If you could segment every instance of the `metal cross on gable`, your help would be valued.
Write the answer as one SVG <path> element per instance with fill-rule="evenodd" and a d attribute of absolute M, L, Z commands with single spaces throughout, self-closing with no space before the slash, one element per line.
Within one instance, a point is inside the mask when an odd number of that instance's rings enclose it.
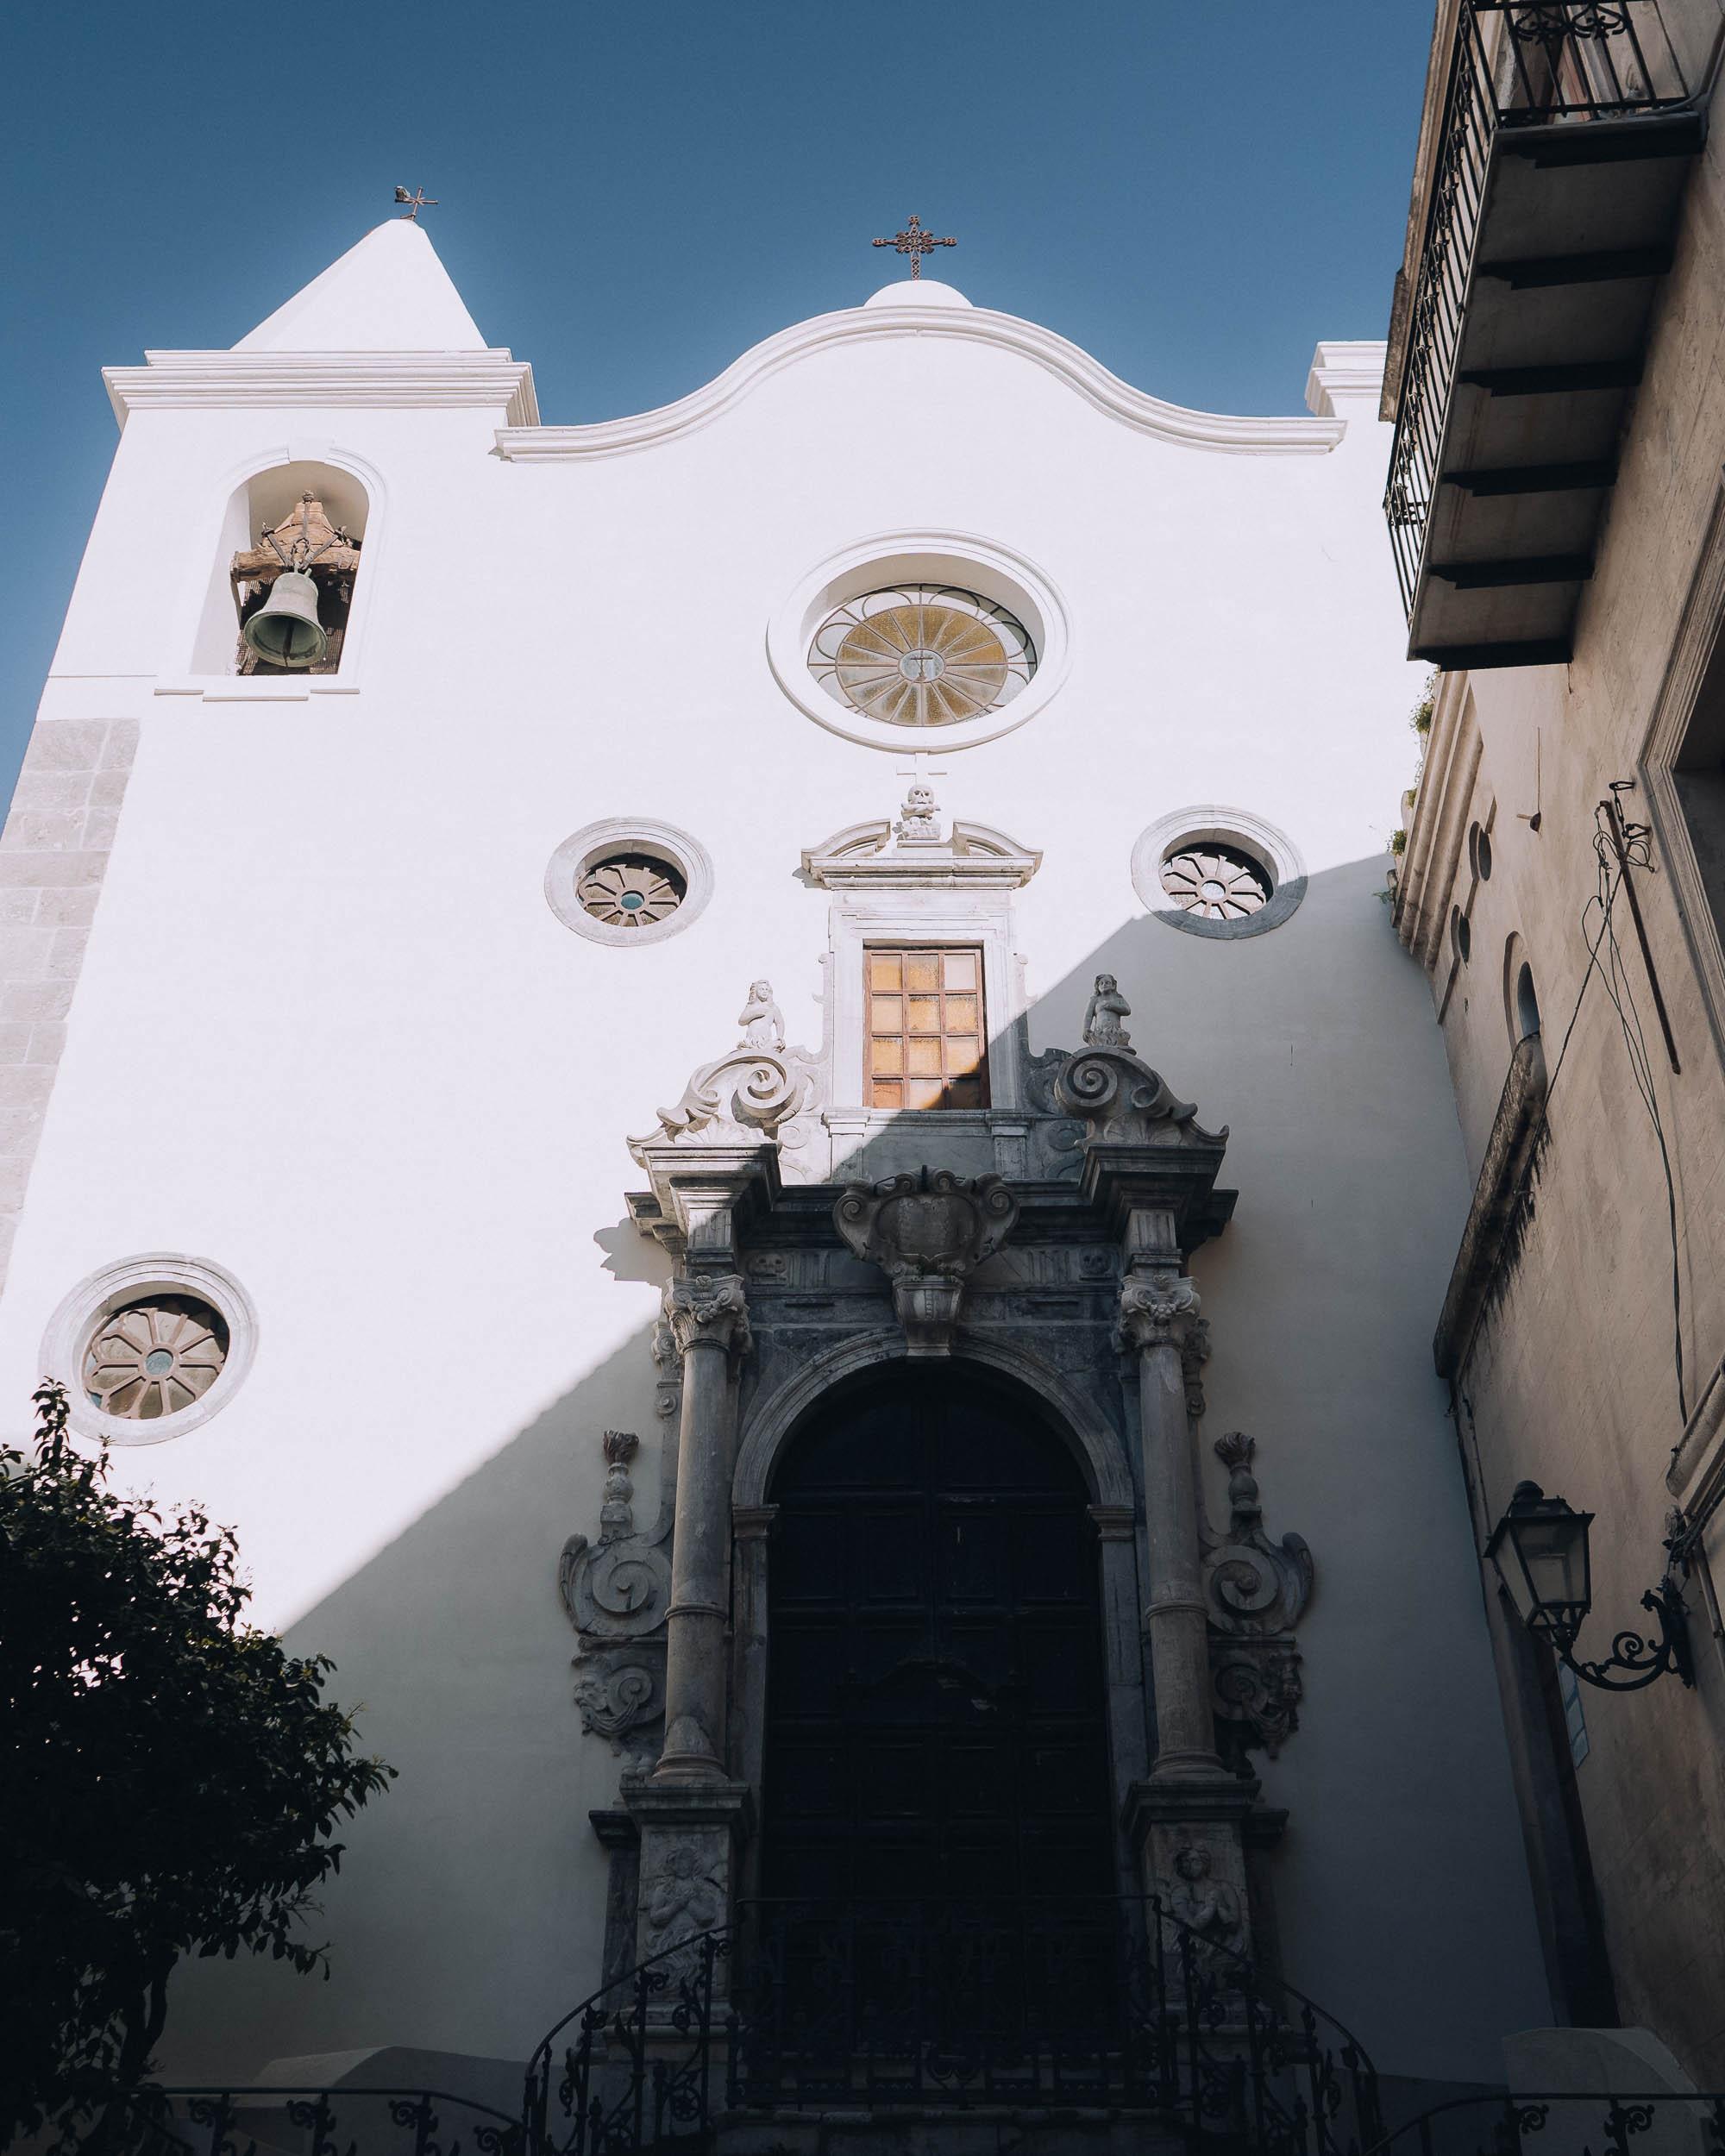
<path fill-rule="evenodd" d="M 436 199 L 425 197 L 422 189 L 417 189 L 411 196 L 404 186 L 397 185 L 394 191 L 394 199 L 397 204 L 407 205 L 405 215 L 407 221 L 417 222 L 418 210 L 423 207 L 439 206 Z"/>
<path fill-rule="evenodd" d="M 914 213 L 908 217 L 906 228 L 892 238 L 875 237 L 871 243 L 875 248 L 893 247 L 901 254 L 908 254 L 911 259 L 911 276 L 913 280 L 920 279 L 924 257 L 935 248 L 957 246 L 956 237 L 938 237 L 924 230 Z"/>

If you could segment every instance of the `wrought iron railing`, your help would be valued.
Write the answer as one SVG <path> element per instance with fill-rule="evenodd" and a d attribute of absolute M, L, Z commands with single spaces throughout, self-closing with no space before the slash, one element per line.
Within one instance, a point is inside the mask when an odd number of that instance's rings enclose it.
<path fill-rule="evenodd" d="M 1658 0 L 1460 0 L 1427 214 L 1424 240 L 1410 307 L 1402 379 L 1384 505 L 1405 609 L 1411 614 L 1475 263 L 1475 247 L 1491 147 L 1499 129 L 1624 117 L 1681 106 L 1690 94 Z"/>
<path fill-rule="evenodd" d="M 291 2148 L 304 2156 L 526 2156 L 523 2122 L 481 2103 L 442 2091 L 399 2089 L 315 2089 L 298 2087 L 147 2088 L 101 2108 L 78 2146 L 116 2156 L 258 2156 Z"/>
<path fill-rule="evenodd" d="M 1684 2152 L 1684 2156 L 1725 2156 L 1725 2094 L 1708 2092 L 1683 2096 L 1664 2091 L 1650 2094 L 1537 2092 L 1456 2099 L 1433 2108 L 1379 2140 L 1364 2156 L 1631 2156 L 1635 2147 Z"/>
<path fill-rule="evenodd" d="M 781 1901 L 746 1903 L 736 1927 L 666 1951 L 592 1996 L 547 2035 L 530 2065 L 524 2118 L 532 2156 L 624 2156 L 706 2140 L 721 2117 L 816 2110 L 1101 2105 L 1152 2111 L 1204 2138 L 1273 2156 L 1353 2156 L 1382 2133 L 1376 2076 L 1358 2040 L 1298 1991 L 1262 1980 L 1243 1956 L 1181 1921 L 1154 1897 L 1025 1905 L 1007 1916 L 957 1901 L 845 1904 Z"/>

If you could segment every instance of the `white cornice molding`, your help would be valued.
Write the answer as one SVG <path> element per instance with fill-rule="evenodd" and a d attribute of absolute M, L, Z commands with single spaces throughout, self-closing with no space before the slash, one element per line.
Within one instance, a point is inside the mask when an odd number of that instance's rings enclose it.
<path fill-rule="evenodd" d="M 1339 397 L 1367 397 L 1377 400 L 1382 391 L 1387 346 L 1381 341 L 1321 341 L 1316 347 L 1306 387 L 1305 401 L 1309 411 L 1321 417 L 1337 417 L 1333 399 Z"/>
<path fill-rule="evenodd" d="M 511 428 L 536 429 L 539 417 L 530 365 L 514 361 L 506 348 L 472 353 L 147 352 L 145 366 L 104 368 L 103 379 L 122 429 L 133 409 L 144 408 L 315 407 L 503 408 Z"/>
<path fill-rule="evenodd" d="M 994 347 L 1029 360 L 1063 380 L 1106 415 L 1154 439 L 1222 453 L 1320 454 L 1333 450 L 1343 438 L 1346 423 L 1333 417 L 1247 417 L 1193 411 L 1157 399 L 1120 380 L 1081 348 L 1044 328 L 1008 315 L 971 307 L 943 309 L 918 306 L 859 308 L 834 312 L 794 325 L 751 348 L 708 385 L 674 403 L 645 413 L 592 424 L 549 427 L 529 423 L 499 430 L 498 453 L 511 461 L 558 461 L 603 457 L 647 448 L 694 430 L 724 412 L 764 380 L 804 358 L 835 347 L 901 338 L 950 339 Z"/>

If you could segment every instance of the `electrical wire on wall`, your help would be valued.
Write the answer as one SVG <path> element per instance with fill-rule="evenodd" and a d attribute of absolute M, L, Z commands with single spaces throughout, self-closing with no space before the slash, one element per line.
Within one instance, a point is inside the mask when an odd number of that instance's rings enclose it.
<path fill-rule="evenodd" d="M 1581 910 L 1581 928 L 1588 950 L 1588 967 L 1546 1087 L 1546 1113 L 1590 978 L 1596 972 L 1615 1012 L 1634 1081 L 1653 1131 L 1665 1181 L 1670 1247 L 1673 1357 L 1681 1425 L 1688 1422 L 1685 1366 L 1683 1344 L 1681 1267 L 1673 1173 L 1643 1025 L 1615 931 L 1615 901 L 1632 868 L 1657 874 L 1651 855 L 1651 827 L 1625 820 L 1615 797 L 1634 782 L 1615 781 L 1610 799 L 1599 803 L 1595 813 L 1596 892 Z M 1669 1051 L 1670 1036 L 1661 1004 L 1659 1014 Z M 1597 909 L 1598 930 L 1592 931 L 1590 917 Z"/>

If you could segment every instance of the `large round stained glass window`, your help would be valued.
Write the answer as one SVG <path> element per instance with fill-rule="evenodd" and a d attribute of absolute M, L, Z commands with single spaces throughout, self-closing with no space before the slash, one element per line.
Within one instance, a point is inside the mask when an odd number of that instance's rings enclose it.
<path fill-rule="evenodd" d="M 808 655 L 808 667 L 829 696 L 873 718 L 908 728 L 954 725 L 1007 704 L 1024 688 L 1036 671 L 1037 655 L 1027 630 L 1013 615 L 975 592 L 951 586 L 913 584 L 881 589 L 855 599 L 827 617 L 815 633 Z"/>

